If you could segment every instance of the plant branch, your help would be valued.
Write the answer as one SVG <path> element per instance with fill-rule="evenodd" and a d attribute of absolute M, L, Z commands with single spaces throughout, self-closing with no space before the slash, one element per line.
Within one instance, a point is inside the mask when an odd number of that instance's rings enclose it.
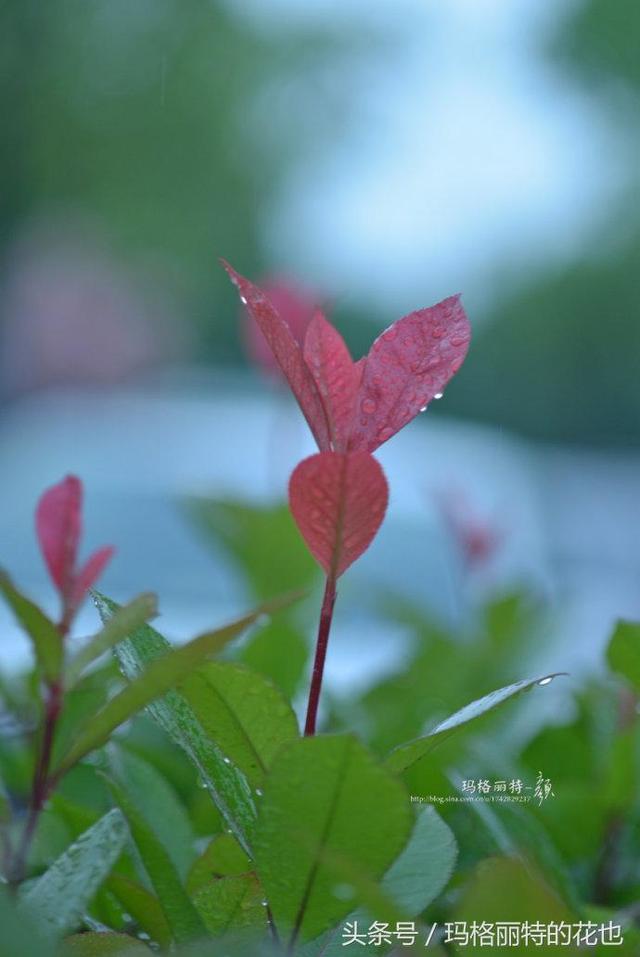
<path fill-rule="evenodd" d="M 328 643 L 336 597 L 336 578 L 334 572 L 330 572 L 327 576 L 324 594 L 321 609 L 313 670 L 310 688 L 305 727 L 305 736 L 315 735 L 318 710 Z"/>

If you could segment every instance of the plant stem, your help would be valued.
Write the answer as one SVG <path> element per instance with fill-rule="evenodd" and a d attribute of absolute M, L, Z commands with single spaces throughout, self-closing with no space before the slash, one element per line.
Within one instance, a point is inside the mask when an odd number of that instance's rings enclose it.
<path fill-rule="evenodd" d="M 330 630 L 336 597 L 336 578 L 334 573 L 330 572 L 327 576 L 324 594 L 321 609 L 313 670 L 310 688 L 305 727 L 305 736 L 311 736 L 315 734 L 317 717 Z"/>
<path fill-rule="evenodd" d="M 56 726 L 62 707 L 63 689 L 60 681 L 54 681 L 48 687 L 48 693 L 45 709 L 42 744 L 34 772 L 28 815 L 20 844 L 16 852 L 12 870 L 12 883 L 18 883 L 24 878 L 27 857 L 39 817 L 47 798 L 50 786 L 49 775 Z"/>

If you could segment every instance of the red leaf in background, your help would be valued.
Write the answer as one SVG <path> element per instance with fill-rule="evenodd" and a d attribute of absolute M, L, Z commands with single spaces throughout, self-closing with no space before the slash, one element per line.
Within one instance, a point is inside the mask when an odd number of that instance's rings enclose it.
<path fill-rule="evenodd" d="M 231 279 L 238 289 L 242 300 L 253 318 L 257 322 L 294 394 L 320 449 L 329 449 L 330 445 L 329 429 L 324 407 L 314 379 L 304 361 L 302 351 L 287 324 L 277 311 L 264 293 L 257 287 L 234 271 L 230 265 L 223 261 L 223 265 Z"/>
<path fill-rule="evenodd" d="M 304 342 L 304 359 L 313 376 L 324 404 L 334 450 L 346 452 L 350 436 L 357 394 L 361 376 L 360 370 L 353 361 L 342 337 L 335 327 L 330 324 L 321 313 L 317 312 L 308 327 Z"/>
<path fill-rule="evenodd" d="M 375 340 L 365 361 L 349 450 L 374 450 L 398 431 L 424 409 L 432 399 L 442 391 L 464 360 L 470 340 L 470 327 L 459 296 L 453 296 L 432 307 L 416 311 L 398 320 Z"/>
<path fill-rule="evenodd" d="M 318 300 L 309 292 L 285 279 L 272 278 L 262 282 L 260 288 L 275 309 L 288 326 L 296 342 L 301 346 L 307 329 L 319 305 Z M 282 372 L 260 327 L 245 306 L 243 306 L 243 335 L 247 351 L 252 361 L 270 375 L 281 377 Z"/>
<path fill-rule="evenodd" d="M 71 586 L 82 528 L 82 484 L 78 478 L 70 475 L 58 484 L 47 490 L 40 499 L 36 511 L 36 529 L 40 547 L 53 582 L 61 593 L 65 594 Z"/>
<path fill-rule="evenodd" d="M 74 614 L 89 589 L 95 583 L 113 554 L 114 548 L 104 547 L 95 552 L 80 570 L 76 570 L 78 550 L 82 529 L 82 513 L 83 491 L 81 480 L 74 476 L 67 476 L 64 480 L 46 491 L 41 497 L 36 510 L 36 530 L 41 549 L 51 577 L 61 596 L 63 605 L 63 622 L 65 630 L 70 624 Z"/>
<path fill-rule="evenodd" d="M 293 472 L 289 485 L 289 500 L 292 513 L 309 549 L 328 575 L 338 577 L 368 548 L 382 523 L 388 502 L 388 488 L 386 479 L 379 463 L 367 452 L 348 453 L 322 452 L 302 461 Z"/>
<path fill-rule="evenodd" d="M 96 551 L 87 561 L 83 567 L 78 573 L 74 580 L 73 587 L 70 594 L 70 605 L 74 608 L 78 607 L 89 590 L 95 583 L 101 575 L 104 569 L 113 556 L 115 549 L 110 546 L 105 546 Z"/>

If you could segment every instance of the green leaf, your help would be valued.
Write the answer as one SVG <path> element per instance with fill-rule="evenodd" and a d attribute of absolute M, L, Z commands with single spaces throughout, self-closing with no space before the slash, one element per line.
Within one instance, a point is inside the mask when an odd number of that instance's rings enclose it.
<path fill-rule="evenodd" d="M 216 935 L 244 930 L 251 930 L 257 933 L 267 929 L 267 920 L 266 909 L 262 902 L 263 893 L 254 873 L 224 877 L 210 881 L 197 892 L 194 901 L 210 933 Z"/>
<path fill-rule="evenodd" d="M 607 650 L 607 659 L 610 667 L 615 673 L 620 675 L 630 683 L 636 692 L 640 693 L 640 624 L 621 620 L 617 623 Z"/>
<path fill-rule="evenodd" d="M 411 837 L 406 847 L 381 880 L 381 890 L 402 914 L 408 918 L 416 917 L 440 895 L 451 877 L 457 854 L 457 845 L 452 831 L 431 806 L 425 806 L 418 813 Z M 323 957 L 337 957 L 345 952 L 342 940 L 337 927 L 326 935 L 319 950 Z M 359 927 L 368 927 L 373 920 L 393 922 L 393 915 L 386 913 L 384 907 L 372 916 L 364 907 L 354 912 L 346 919 L 352 923 L 357 920 Z"/>
<path fill-rule="evenodd" d="M 425 736 L 397 747 L 388 756 L 386 763 L 391 770 L 398 773 L 405 770 L 429 753 L 435 746 L 465 725 L 495 709 L 507 701 L 533 688 L 537 685 L 542 686 L 549 684 L 561 673 L 555 673 L 532 679 L 522 680 L 497 690 L 467 705 L 439 724 Z"/>
<path fill-rule="evenodd" d="M 64 943 L 64 949 L 62 957 L 150 957 L 152 952 L 142 943 L 127 935 L 118 933 L 99 933 L 91 932 L 75 935 L 66 939 Z"/>
<path fill-rule="evenodd" d="M 222 834 L 214 837 L 203 853 L 194 863 L 187 878 L 186 885 L 187 891 L 192 895 L 216 877 L 236 876 L 248 872 L 252 867 L 251 861 L 232 835 Z"/>
<path fill-rule="evenodd" d="M 27 633 L 33 644 L 37 662 L 46 680 L 52 682 L 58 678 L 62 667 L 63 657 L 63 642 L 57 627 L 38 606 L 17 590 L 6 573 L 0 569 L 0 590 L 22 629 Z"/>
<path fill-rule="evenodd" d="M 381 887 L 404 913 L 416 917 L 442 892 L 451 877 L 457 854 L 457 845 L 452 831 L 432 806 L 426 806 L 418 813 L 411 837 L 406 847 L 382 879 Z"/>
<path fill-rule="evenodd" d="M 49 957 L 53 954 L 55 941 L 50 935 L 46 936 L 43 928 L 34 925 L 33 921 L 25 920 L 24 912 L 16 903 L 16 898 L 7 887 L 0 885 L 0 926 L 1 930 L 0 951 L 3 957 Z"/>
<path fill-rule="evenodd" d="M 157 597 L 149 592 L 141 595 L 128 604 L 118 609 L 106 622 L 102 630 L 87 642 L 76 654 L 68 664 L 65 675 L 67 687 L 74 685 L 80 677 L 85 668 L 95 660 L 146 622 L 157 615 Z"/>
<path fill-rule="evenodd" d="M 276 759 L 266 784 L 256 837 L 256 865 L 279 930 L 304 939 L 314 938 L 351 911 L 356 900 L 339 892 L 348 872 L 353 871 L 371 880 L 378 879 L 401 850 L 409 835 L 412 819 L 406 793 L 400 783 L 377 764 L 357 740 L 350 736 L 321 736 L 301 739 L 284 748 Z"/>
<path fill-rule="evenodd" d="M 177 871 L 166 849 L 121 785 L 112 779 L 106 779 L 114 798 L 128 821 L 132 836 L 175 941 L 181 943 L 201 937 L 205 935 L 205 928 L 194 906 L 184 888 Z"/>
<path fill-rule="evenodd" d="M 126 687 L 112 698 L 94 717 L 76 739 L 63 761 L 58 773 L 62 774 L 88 753 L 103 745 L 118 726 L 181 682 L 208 657 L 219 651 L 243 631 L 267 610 L 265 606 L 222 628 L 206 633 L 179 647 L 173 648 L 167 644 L 166 653 L 149 662 L 143 673 L 138 676 Z M 99 596 L 95 599 L 101 609 L 105 608 L 105 599 Z M 111 603 L 111 609 L 114 614 L 118 607 Z"/>
<path fill-rule="evenodd" d="M 255 824 L 256 812 L 250 788 L 242 772 L 230 763 L 226 763 L 224 754 L 205 733 L 185 697 L 173 689 L 161 698 L 149 703 L 148 712 L 163 729 L 185 752 L 194 764 L 219 811 L 245 850 L 249 851 L 251 838 Z M 134 682 L 159 660 L 165 661 L 171 646 L 165 638 L 149 625 L 145 625 L 115 648 L 115 652 L 123 672 L 128 679 Z M 96 599 L 102 618 L 107 618 L 117 606 L 108 599 L 98 595 Z"/>
<path fill-rule="evenodd" d="M 202 527 L 224 544 L 248 580 L 257 599 L 264 600 L 286 588 L 306 588 L 317 578 L 318 570 L 299 535 L 287 504 L 272 506 L 253 506 L 233 501 L 219 502 L 203 499 L 195 499 L 190 502 L 191 512 Z"/>
<path fill-rule="evenodd" d="M 112 893 L 126 912 L 131 915 L 142 930 L 149 935 L 150 939 L 163 948 L 169 948 L 172 939 L 170 929 L 158 899 L 149 891 L 136 882 L 119 874 L 110 874 L 104 886 Z"/>
<path fill-rule="evenodd" d="M 162 774 L 141 757 L 122 748 L 110 746 L 110 765 L 116 777 L 137 809 L 157 836 L 169 854 L 180 877 L 184 880 L 195 857 L 194 846 L 195 837 L 186 809 Z"/>
<path fill-rule="evenodd" d="M 120 811 L 114 808 L 78 838 L 51 866 L 44 874 L 29 885 L 22 898 L 22 903 L 29 914 L 53 936 L 60 936 L 69 930 L 79 921 L 99 887 L 110 871 L 125 845 L 128 835 L 127 825 Z"/>
<path fill-rule="evenodd" d="M 299 735 L 297 720 L 290 706 L 270 681 L 242 666 L 227 662 L 213 662 L 200 668 L 183 682 L 179 689 L 190 705 L 204 730 L 229 759 L 243 772 L 251 785 L 257 788 L 262 784 L 267 770 L 280 747 Z"/>
<path fill-rule="evenodd" d="M 467 886 L 453 916 L 453 920 L 466 923 L 470 928 L 473 922 L 494 924 L 500 922 L 512 922 L 520 924 L 527 922 L 545 924 L 566 922 L 571 924 L 575 919 L 573 913 L 546 883 L 543 878 L 531 865 L 520 860 L 507 858 L 489 858 L 479 864 Z M 498 948 L 470 944 L 464 951 L 465 957 L 480 957 Z M 534 948 L 534 952 L 549 953 L 561 952 L 556 947 L 550 948 Z M 566 948 L 566 954 L 578 953 L 572 948 Z"/>

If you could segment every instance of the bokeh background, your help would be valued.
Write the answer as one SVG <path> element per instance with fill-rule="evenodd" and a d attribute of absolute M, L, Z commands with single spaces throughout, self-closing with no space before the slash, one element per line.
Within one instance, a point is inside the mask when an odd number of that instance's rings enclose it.
<path fill-rule="evenodd" d="M 220 544 L 201 534 L 186 501 L 202 495 L 259 504 L 283 499 L 288 473 L 313 446 L 288 395 L 247 361 L 236 295 L 216 261 L 222 255 L 247 276 L 290 276 L 320 298 L 358 356 L 382 328 L 405 312 L 461 290 L 475 332 L 471 355 L 443 398 L 380 453 L 393 487 L 390 516 L 372 550 L 346 581 L 330 667 L 334 683 L 365 681 L 370 670 L 384 670 L 402 642 L 402 627 L 377 618 L 371 593 L 401 594 L 421 604 L 435 620 L 461 621 L 480 593 L 525 585 L 546 607 L 548 638 L 539 654 L 546 668 L 597 669 L 606 637 L 616 616 L 640 617 L 640 391 L 638 127 L 640 6 L 633 0 L 377 0 L 228 0 L 58 0 L 4 0 L 1 11 L 3 188 L 0 197 L 0 558 L 24 588 L 50 605 L 52 597 L 32 539 L 32 510 L 39 491 L 71 470 L 83 477 L 87 491 L 87 545 L 113 541 L 119 550 L 103 588 L 120 599 L 146 587 L 160 591 L 165 630 L 179 639 L 245 606 L 249 597 Z M 453 499 L 458 517 L 487 526 L 500 545 L 470 574 L 450 512 Z M 3 612 L 2 661 L 16 665 L 28 653 Z"/>

